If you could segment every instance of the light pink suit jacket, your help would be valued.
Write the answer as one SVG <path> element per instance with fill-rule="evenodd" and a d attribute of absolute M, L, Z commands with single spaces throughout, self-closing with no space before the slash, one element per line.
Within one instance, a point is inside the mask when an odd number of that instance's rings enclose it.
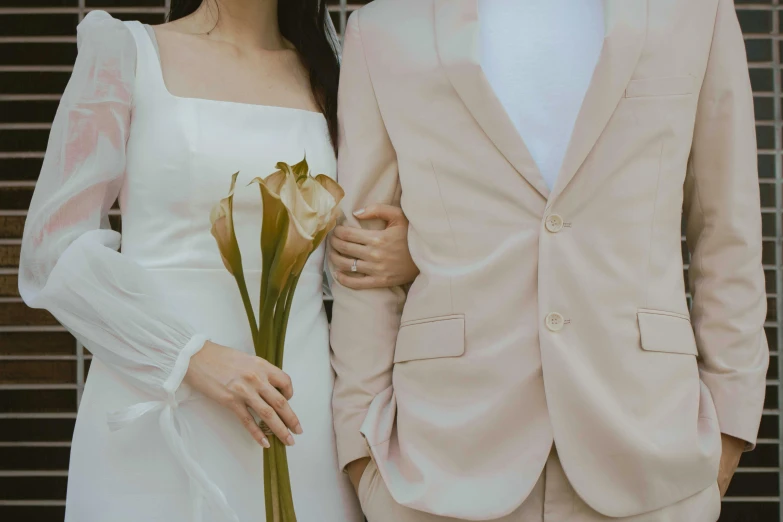
<path fill-rule="evenodd" d="M 715 484 L 723 432 L 754 443 L 763 407 L 768 350 L 764 332 L 765 302 L 753 103 L 742 36 L 731 0 L 605 0 L 606 39 L 557 182 L 551 192 L 479 67 L 477 0 L 378 0 L 354 13 L 347 28 L 340 88 L 341 135 L 338 173 L 347 195 L 343 205 L 349 224 L 360 226 L 350 213 L 372 202 L 400 203 L 410 221 L 409 247 L 421 273 L 407 294 L 400 288 L 356 292 L 336 284 L 332 332 L 333 362 L 335 370 L 334 415 L 340 466 L 372 454 L 395 501 L 420 511 L 470 520 L 503 517 L 522 503 L 538 479 L 554 442 L 567 475 L 580 497 L 605 516 L 627 516 L 667 506 Z M 689 272 L 694 307 L 687 309 L 681 249 L 682 204 L 692 258 Z"/>

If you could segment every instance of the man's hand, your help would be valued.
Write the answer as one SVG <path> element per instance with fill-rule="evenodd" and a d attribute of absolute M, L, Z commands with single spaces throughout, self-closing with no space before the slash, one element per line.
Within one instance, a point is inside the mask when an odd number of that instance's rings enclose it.
<path fill-rule="evenodd" d="M 370 458 L 361 458 L 350 463 L 346 466 L 346 470 L 349 476 L 351 482 L 358 495 L 359 484 L 362 476 L 365 470 L 370 462 Z"/>
<path fill-rule="evenodd" d="M 720 463 L 718 481 L 721 497 L 725 495 L 734 474 L 737 468 L 742 454 L 747 444 L 745 441 L 736 438 L 728 435 L 721 434 L 722 444 L 722 451 Z"/>

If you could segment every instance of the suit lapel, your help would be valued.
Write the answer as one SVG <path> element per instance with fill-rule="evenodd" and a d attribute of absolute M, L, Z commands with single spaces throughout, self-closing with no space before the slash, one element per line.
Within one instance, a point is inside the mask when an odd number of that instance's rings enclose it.
<path fill-rule="evenodd" d="M 577 119 L 563 163 L 549 201 L 550 205 L 556 200 L 573 178 L 585 160 L 608 123 L 618 104 L 634 71 L 642 50 L 646 34 L 647 0 L 604 0 L 606 34 L 602 50 L 590 84 Z"/>
<path fill-rule="evenodd" d="M 515 127 L 482 71 L 479 60 L 479 41 L 478 0 L 435 0 L 435 31 L 439 58 L 451 83 L 466 106 L 485 133 L 501 153 L 518 172 L 546 199 L 549 195 L 549 190 L 536 164 Z M 639 0 L 619 0 L 635 3 Z"/>

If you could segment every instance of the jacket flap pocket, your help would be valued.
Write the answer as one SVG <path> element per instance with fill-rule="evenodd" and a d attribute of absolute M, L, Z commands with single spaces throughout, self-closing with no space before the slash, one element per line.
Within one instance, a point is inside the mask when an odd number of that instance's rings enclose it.
<path fill-rule="evenodd" d="M 394 359 L 394 364 L 408 361 L 452 357 L 458 357 L 464 354 L 465 349 L 464 342 L 464 315 L 451 315 L 446 316 L 407 322 L 402 324 L 398 334 Z"/>
<path fill-rule="evenodd" d="M 683 354 L 698 356 L 698 352 L 690 320 L 685 316 L 669 312 L 653 310 L 638 310 L 638 319 L 641 336 L 641 345 L 644 350 L 648 351 Z"/>
<path fill-rule="evenodd" d="M 695 80 L 692 76 L 682 76 L 678 77 L 661 77 L 633 80 L 629 82 L 626 89 L 625 98 L 642 97 L 665 96 L 685 95 L 691 94 L 694 88 Z"/>

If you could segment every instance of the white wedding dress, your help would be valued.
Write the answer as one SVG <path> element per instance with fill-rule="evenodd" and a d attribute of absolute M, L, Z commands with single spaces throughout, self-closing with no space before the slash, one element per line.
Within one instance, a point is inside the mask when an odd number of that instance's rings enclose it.
<path fill-rule="evenodd" d="M 240 171 L 235 207 L 235 220 L 251 294 L 258 295 L 260 258 L 260 196 L 257 186 L 246 187 L 251 178 L 272 174 L 278 161 L 298 162 L 305 152 L 314 172 L 335 176 L 335 159 L 323 115 L 303 110 L 178 97 L 167 91 L 154 44 L 142 24 L 119 22 L 103 12 L 91 12 L 78 28 L 79 56 L 53 125 L 47 153 L 26 223 L 19 274 L 21 295 L 30 306 L 48 309 L 94 356 L 80 406 L 72 446 L 65 517 L 68 522 L 255 522 L 265 520 L 261 449 L 231 412 L 192 391 L 182 381 L 191 356 L 208 340 L 252 353 L 249 329 L 235 282 L 225 269 L 210 230 L 209 209 L 228 192 L 231 174 Z M 284 368 L 293 380 L 295 395 L 291 403 L 305 430 L 288 453 L 295 505 L 299 522 L 355 522 L 363 519 L 346 476 L 338 469 L 331 416 L 332 375 L 327 323 L 322 302 L 323 246 L 308 262 L 296 292 L 289 323 Z M 108 213 L 119 196 L 123 236 L 109 228 Z"/>

